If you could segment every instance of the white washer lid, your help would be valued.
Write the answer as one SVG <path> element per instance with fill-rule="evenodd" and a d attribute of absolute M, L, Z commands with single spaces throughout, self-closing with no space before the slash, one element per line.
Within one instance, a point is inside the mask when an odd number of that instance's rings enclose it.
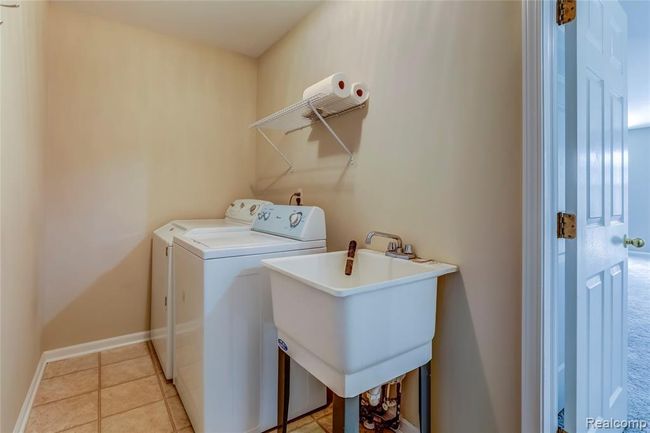
<path fill-rule="evenodd" d="M 311 241 L 299 241 L 287 238 L 250 231 L 239 232 L 201 233 L 193 232 L 174 237 L 174 243 L 181 246 L 196 255 L 204 259 L 209 259 L 271 253 L 274 252 L 300 250 L 325 247 L 327 243 L 323 240 Z"/>

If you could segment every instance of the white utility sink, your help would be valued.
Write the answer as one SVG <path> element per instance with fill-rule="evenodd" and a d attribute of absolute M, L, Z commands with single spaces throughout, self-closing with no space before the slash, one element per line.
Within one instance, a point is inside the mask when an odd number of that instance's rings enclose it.
<path fill-rule="evenodd" d="M 345 251 L 263 260 L 264 265 L 271 270 L 272 297 L 274 321 L 278 329 L 279 344 L 288 355 L 341 397 L 353 397 L 426 363 L 431 359 L 431 347 L 435 329 L 437 277 L 457 271 L 457 266 L 442 263 L 420 264 L 406 260 L 388 257 L 381 253 L 369 250 L 358 250 L 352 275 L 346 276 L 344 272 L 346 255 Z"/>

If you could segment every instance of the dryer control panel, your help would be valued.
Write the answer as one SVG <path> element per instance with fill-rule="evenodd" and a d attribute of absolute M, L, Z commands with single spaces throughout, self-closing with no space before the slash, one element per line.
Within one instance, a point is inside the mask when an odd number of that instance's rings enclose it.
<path fill-rule="evenodd" d="M 261 208 L 265 205 L 273 203 L 267 201 L 254 199 L 237 199 L 229 205 L 225 213 L 227 218 L 243 223 L 251 224 L 255 219 Z"/>
<path fill-rule="evenodd" d="M 303 241 L 322 240 L 326 240 L 326 230 L 324 212 L 320 207 L 308 206 L 272 205 L 266 205 L 262 207 L 253 223 L 252 230 Z"/>

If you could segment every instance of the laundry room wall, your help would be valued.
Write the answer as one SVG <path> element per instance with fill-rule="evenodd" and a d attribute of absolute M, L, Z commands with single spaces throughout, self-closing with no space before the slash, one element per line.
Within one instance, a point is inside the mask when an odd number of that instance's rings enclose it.
<path fill-rule="evenodd" d="M 0 45 L 0 223 L 1 240 L 0 261 L 0 432 L 11 432 L 32 379 L 41 354 L 41 327 L 38 298 L 38 274 L 43 218 L 42 195 L 42 163 L 44 143 L 45 115 L 44 38 L 46 3 L 38 1 L 21 2 L 21 8 L 1 10 Z"/>
<path fill-rule="evenodd" d="M 50 349 L 149 329 L 150 239 L 152 230 L 172 219 L 221 217 L 232 198 L 251 195 L 250 185 L 253 180 L 253 135 L 247 126 L 255 117 L 257 75 L 256 60 L 223 50 L 68 10 L 64 5 L 50 4 L 47 25 L 47 68 L 48 90 L 47 147 L 45 157 L 45 228 L 42 283 L 43 349 Z"/>
<path fill-rule="evenodd" d="M 368 84 L 371 94 L 368 107 L 333 120 L 332 126 L 355 152 L 355 164 L 347 168 L 347 157 L 322 127 L 309 128 L 285 136 L 271 135 L 296 166 L 289 174 L 283 161 L 262 139 L 258 139 L 256 192 L 263 198 L 285 203 L 294 189 L 303 187 L 305 203 L 321 206 L 326 212 L 329 249 L 345 249 L 350 238 L 362 242 L 369 229 L 399 233 L 422 256 L 459 264 L 461 273 L 443 278 L 439 289 L 437 327 L 433 353 L 432 420 L 434 432 L 502 432 L 514 430 L 520 423 L 521 187 L 521 13 L 519 2 L 333 2 L 322 5 L 260 58 L 259 69 L 258 118 L 299 100 L 305 87 L 338 70 Z M 411 376 L 408 381 L 403 409 L 407 419 L 417 424 L 417 379 Z M 380 333 L 387 322 L 377 316 L 376 331 Z M 393 315 L 409 320 L 407 311 L 395 311 Z M 383 249 L 386 245 L 378 240 L 371 248 Z"/>

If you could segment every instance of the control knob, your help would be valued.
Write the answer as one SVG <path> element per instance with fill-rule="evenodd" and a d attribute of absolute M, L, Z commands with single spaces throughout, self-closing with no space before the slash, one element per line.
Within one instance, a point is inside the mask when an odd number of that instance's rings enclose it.
<path fill-rule="evenodd" d="M 301 221 L 303 216 L 302 212 L 295 212 L 289 215 L 290 228 L 296 228 L 294 227 L 298 226 Z"/>

